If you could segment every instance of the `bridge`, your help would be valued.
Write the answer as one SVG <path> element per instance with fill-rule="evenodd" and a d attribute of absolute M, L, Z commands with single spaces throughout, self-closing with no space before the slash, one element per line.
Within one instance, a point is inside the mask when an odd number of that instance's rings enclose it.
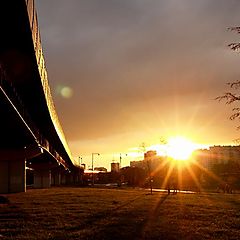
<path fill-rule="evenodd" d="M 33 169 L 34 181 L 34 187 L 41 188 L 49 187 L 53 184 L 57 185 L 69 182 L 79 181 L 81 173 L 80 169 L 74 161 L 70 151 L 57 115 L 54 105 L 48 81 L 48 77 L 41 42 L 40 33 L 38 25 L 37 15 L 34 4 L 34 0 L 10 0 L 6 1 L 1 1 L 0 6 L 1 11 L 0 18 L 1 29 L 0 48 L 0 193 L 22 192 L 26 190 L 26 169 Z"/>

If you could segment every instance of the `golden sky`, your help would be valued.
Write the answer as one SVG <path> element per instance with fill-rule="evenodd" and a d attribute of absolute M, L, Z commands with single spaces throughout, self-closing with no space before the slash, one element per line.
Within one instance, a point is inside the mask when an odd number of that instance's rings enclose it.
<path fill-rule="evenodd" d="M 240 36 L 226 29 L 231 26 L 240 26 L 240 2 L 236 0 L 136 0 L 36 0 L 41 34 L 50 83 L 57 111 L 70 147 L 74 157 L 82 156 L 84 161 L 87 165 L 91 165 L 91 152 L 101 152 L 100 158 L 96 156 L 95 165 L 108 167 L 113 160 L 118 161 L 120 153 L 138 152 L 139 145 L 143 142 L 148 146 L 159 144 L 161 136 L 166 138 L 177 135 L 182 135 L 197 143 L 206 145 L 221 144 L 233 144 L 233 140 L 240 136 L 236 129 L 238 122 L 229 121 L 228 118 L 231 113 L 231 108 L 223 103 L 218 103 L 214 98 L 228 90 L 225 83 L 239 79 L 239 53 L 235 53 L 229 50 L 227 44 L 233 41 L 238 41 Z M 123 165 L 128 165 L 130 160 L 134 160 L 133 154 L 129 154 L 123 160 Z"/>

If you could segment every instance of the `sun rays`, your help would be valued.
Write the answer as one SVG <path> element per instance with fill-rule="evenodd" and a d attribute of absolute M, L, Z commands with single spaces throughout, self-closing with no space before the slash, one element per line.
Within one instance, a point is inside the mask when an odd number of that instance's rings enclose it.
<path fill-rule="evenodd" d="M 196 144 L 195 144 L 189 140 L 181 136 L 175 136 L 177 137 L 173 137 L 169 138 L 167 146 L 167 155 L 171 157 L 176 160 L 183 161 L 188 160 L 190 157 L 192 153 L 196 148 Z"/>
<path fill-rule="evenodd" d="M 177 136 L 169 139 L 168 142 L 157 152 L 164 153 L 157 159 L 145 159 L 151 167 L 151 172 L 149 176 L 154 179 L 161 184 L 157 187 L 164 189 L 175 189 L 175 191 L 190 190 L 196 192 L 201 192 L 204 187 L 203 185 L 205 180 L 203 179 L 209 178 L 216 182 L 217 185 L 220 185 L 224 183 L 220 178 L 211 171 L 205 168 L 201 163 L 197 157 L 196 144 L 185 138 Z M 208 156 L 201 156 L 202 160 Z M 156 151 L 159 149 L 154 145 Z M 158 161 L 158 165 L 156 165 L 156 160 Z"/>

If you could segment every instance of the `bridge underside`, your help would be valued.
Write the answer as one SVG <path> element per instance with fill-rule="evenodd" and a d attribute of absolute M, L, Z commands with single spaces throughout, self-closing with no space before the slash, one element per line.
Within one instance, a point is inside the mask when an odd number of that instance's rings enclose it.
<path fill-rule="evenodd" d="M 0 117 L 1 115 L 0 127 L 0 193 L 9 193 L 22 192 L 26 191 L 26 168 L 33 173 L 33 187 L 38 188 L 47 188 L 52 185 L 56 185 L 77 183 L 81 182 L 81 177 L 82 173 L 80 168 L 71 168 L 71 172 L 60 162 L 56 160 L 55 156 L 50 153 L 45 147 L 39 144 L 34 134 L 24 120 L 24 118 L 11 101 L 1 86 L 0 87 Z"/>
<path fill-rule="evenodd" d="M 41 168 L 41 174 L 45 174 L 44 184 L 37 184 L 38 187 L 43 187 L 50 186 L 50 177 L 46 175 L 43 171 L 45 168 L 45 172 L 49 172 L 50 168 L 54 168 L 57 166 L 56 161 L 53 156 L 52 156 L 40 146 L 38 144 L 35 137 L 21 115 L 16 108 L 7 95 L 4 91 L 2 87 L 0 87 L 0 114 L 1 118 L 0 131 L 1 134 L 0 141 L 0 192 L 3 193 L 19 192 L 26 191 L 26 163 L 28 166 L 31 160 L 33 164 L 32 166 L 36 169 Z M 35 166 L 34 165 L 35 163 L 39 163 Z"/>
<path fill-rule="evenodd" d="M 33 172 L 34 178 L 34 188 L 46 188 L 51 186 L 51 184 L 56 185 L 72 183 L 77 179 L 78 183 L 81 178 L 81 173 L 80 169 L 71 168 L 72 172 L 71 175 L 63 160 L 63 162 L 57 159 L 49 150 L 50 146 L 47 147 L 41 144 L 34 133 L 30 128 L 28 123 L 25 120 L 27 116 L 22 109 L 17 108 L 13 102 L 15 101 L 14 97 L 10 99 L 9 94 L 6 94 L 3 82 L 3 76 L 0 76 L 0 120 L 0 193 L 5 193 L 22 192 L 26 191 L 26 169 Z"/>
<path fill-rule="evenodd" d="M 8 14 L 0 14 L 1 37 L 0 40 L 0 145 L 0 193 L 21 192 L 26 190 L 26 169 L 34 170 L 34 181 L 35 187 L 49 187 L 51 184 L 51 179 L 54 184 L 66 183 L 70 172 L 80 174 L 80 169 L 76 169 L 72 161 L 72 158 L 62 134 L 60 124 L 55 124 L 58 120 L 53 105 L 49 105 L 52 101 L 50 92 L 44 92 L 48 87 L 48 83 L 41 45 L 36 13 L 34 7 L 34 0 L 20 0 L 16 1 L 11 0 L 0 2 L 1 11 Z"/>
<path fill-rule="evenodd" d="M 26 191 L 26 183 L 25 185 L 26 173 L 25 166 L 26 164 L 25 151 L 24 147 L 35 141 L 34 138 L 30 131 L 25 124 L 15 107 L 14 107 L 2 88 L 0 88 L 0 114 L 1 118 L 0 131 L 1 135 L 0 140 L 0 147 L 1 145 L 0 154 L 0 193 L 17 192 Z"/>

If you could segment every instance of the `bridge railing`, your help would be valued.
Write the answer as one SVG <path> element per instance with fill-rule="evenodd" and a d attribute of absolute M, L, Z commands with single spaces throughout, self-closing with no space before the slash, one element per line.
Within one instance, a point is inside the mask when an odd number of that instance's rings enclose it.
<path fill-rule="evenodd" d="M 35 138 L 36 142 L 37 143 L 46 150 L 52 155 L 54 156 L 58 163 L 63 165 L 63 166 L 67 168 L 66 163 L 60 155 L 52 146 L 46 138 L 41 134 L 39 129 L 36 126 L 30 116 L 27 110 L 24 106 L 23 102 L 17 92 L 16 89 L 13 84 L 9 79 L 1 64 L 0 65 L 0 86 L 9 99 L 17 110 L 20 115 L 29 128 L 32 132 Z"/>

